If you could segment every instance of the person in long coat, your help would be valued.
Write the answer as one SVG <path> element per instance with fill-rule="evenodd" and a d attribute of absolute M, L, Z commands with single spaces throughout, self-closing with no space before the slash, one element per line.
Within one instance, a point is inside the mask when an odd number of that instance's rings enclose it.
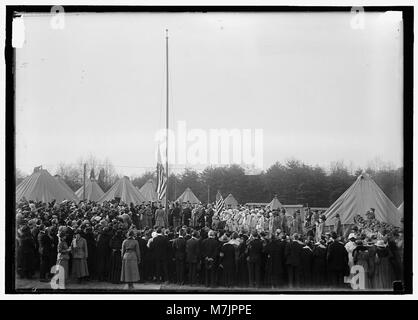
<path fill-rule="evenodd" d="M 31 279 L 35 273 L 36 253 L 36 249 L 35 242 L 28 226 L 22 227 L 21 233 L 18 240 L 19 245 L 18 254 L 18 258 L 19 272 L 21 277 Z"/>
<path fill-rule="evenodd" d="M 50 261 L 52 248 L 53 244 L 52 245 L 52 240 L 47 231 L 44 225 L 41 225 L 40 231 L 38 234 L 38 244 L 40 260 L 40 281 L 45 282 L 49 281 L 48 277 L 50 273 L 51 263 Z"/>
<path fill-rule="evenodd" d="M 299 234 L 294 234 L 292 240 L 286 244 L 285 252 L 286 258 L 287 272 L 288 278 L 288 282 L 291 288 L 300 286 L 301 282 L 301 256 L 302 248 L 304 247 L 304 243 L 299 240 L 300 238 Z"/>
<path fill-rule="evenodd" d="M 135 232 L 132 230 L 130 230 L 127 235 L 127 239 L 123 241 L 122 246 L 121 255 L 122 261 L 121 276 L 120 281 L 123 282 L 128 283 L 128 289 L 134 289 L 133 283 L 139 281 L 139 271 L 138 266 L 141 260 L 139 246 L 138 242 L 135 238 Z"/>
<path fill-rule="evenodd" d="M 109 281 L 112 283 L 120 283 L 120 279 L 122 262 L 121 253 L 122 243 L 124 239 L 123 235 L 123 231 L 120 229 L 115 232 L 115 233 L 110 242 L 111 255 L 110 260 L 110 264 Z"/>
<path fill-rule="evenodd" d="M 149 246 L 151 251 L 153 251 L 155 264 L 155 275 L 158 281 L 162 281 L 169 282 L 168 263 L 168 256 L 170 243 L 166 236 L 162 234 L 162 228 L 157 228 L 156 235 L 153 239 Z"/>
<path fill-rule="evenodd" d="M 394 276 L 391 261 L 393 259 L 393 255 L 383 240 L 378 240 L 376 243 L 376 248 L 377 248 L 376 252 L 375 261 L 375 269 L 373 281 L 375 289 L 391 289 Z"/>
<path fill-rule="evenodd" d="M 57 252 L 56 265 L 58 265 L 62 267 L 64 271 L 64 286 L 66 280 L 69 279 L 69 266 L 68 261 L 69 263 L 71 249 L 68 245 L 66 241 L 66 235 L 64 232 L 60 232 L 58 238 L 59 238 Z"/>
<path fill-rule="evenodd" d="M 194 231 L 191 239 L 187 240 L 186 243 L 186 260 L 188 264 L 189 276 L 189 284 L 191 285 L 195 285 L 197 280 L 197 264 L 199 260 L 200 254 L 200 246 L 198 238 L 200 234 L 196 231 Z"/>
<path fill-rule="evenodd" d="M 235 284 L 236 256 L 236 249 L 234 245 L 230 242 L 226 242 L 221 246 L 220 251 L 220 265 L 223 270 L 223 284 L 227 287 L 231 287 Z"/>
<path fill-rule="evenodd" d="M 301 254 L 301 286 L 307 288 L 308 288 L 312 286 L 312 269 L 313 251 L 311 247 L 310 241 L 306 240 L 305 245 L 302 249 Z"/>
<path fill-rule="evenodd" d="M 155 212 L 155 227 L 157 227 L 164 228 L 168 226 L 168 218 L 165 213 L 165 211 L 162 206 L 161 204 L 158 209 Z"/>
<path fill-rule="evenodd" d="M 316 245 L 313 250 L 312 257 L 312 284 L 316 287 L 322 287 L 326 286 L 327 282 L 326 275 L 326 259 L 327 249 L 325 245 L 327 243 L 323 237 Z"/>
<path fill-rule="evenodd" d="M 75 233 L 75 237 L 73 240 L 71 245 L 73 262 L 72 265 L 72 276 L 80 282 L 89 275 L 87 262 L 88 254 L 87 242 L 81 235 L 81 230 L 76 229 Z"/>
<path fill-rule="evenodd" d="M 276 234 L 271 241 L 266 245 L 265 250 L 267 254 L 269 263 L 268 262 L 268 267 L 270 271 L 271 279 L 271 284 L 273 288 L 280 287 L 284 285 L 285 281 L 284 276 L 285 278 L 285 249 L 286 243 L 280 239 L 280 235 Z"/>
<path fill-rule="evenodd" d="M 184 237 L 185 235 L 185 230 L 180 228 L 179 232 L 179 236 L 175 239 L 173 240 L 172 245 L 172 246 L 174 250 L 174 254 L 176 274 L 176 280 L 177 284 L 182 285 L 184 284 L 185 269 L 186 249 L 186 241 Z"/>
<path fill-rule="evenodd" d="M 348 253 L 343 244 L 337 240 L 337 234 L 334 232 L 331 233 L 332 241 L 328 246 L 327 255 L 327 271 L 329 278 L 330 285 L 334 287 L 340 288 L 344 287 L 344 276 L 349 275 L 348 258 Z"/>
<path fill-rule="evenodd" d="M 208 238 L 204 239 L 201 243 L 201 253 L 204 260 L 205 280 L 205 285 L 214 287 L 216 282 L 216 278 L 217 260 L 219 252 L 219 243 L 215 236 L 215 231 L 211 230 L 209 233 Z"/>
<path fill-rule="evenodd" d="M 99 233 L 97 241 L 96 254 L 96 267 L 97 277 L 99 281 L 104 281 L 108 279 L 109 267 L 110 258 L 111 252 L 109 244 L 110 244 L 111 235 L 109 227 L 104 227 Z"/>
<path fill-rule="evenodd" d="M 88 267 L 89 273 L 89 279 L 95 279 L 96 277 L 96 259 L 97 261 L 96 254 L 96 244 L 95 235 L 94 235 L 91 227 L 86 227 L 85 232 L 83 237 L 84 237 L 87 243 L 88 252 L 89 254 L 87 260 Z"/>
<path fill-rule="evenodd" d="M 369 262 L 369 253 L 368 249 L 364 244 L 362 240 L 356 240 L 356 247 L 353 252 L 353 261 L 354 265 L 359 265 L 363 267 L 364 271 L 365 289 L 369 289 L 371 288 L 370 279 L 370 274 L 369 269 L 370 271 Z"/>

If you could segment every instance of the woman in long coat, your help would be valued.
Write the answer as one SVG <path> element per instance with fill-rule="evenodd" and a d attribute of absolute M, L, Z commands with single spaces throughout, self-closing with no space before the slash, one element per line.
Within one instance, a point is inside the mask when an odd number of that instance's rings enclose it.
<path fill-rule="evenodd" d="M 122 263 L 121 252 L 122 245 L 123 239 L 123 235 L 122 230 L 117 230 L 115 234 L 110 241 L 110 248 L 112 251 L 110 259 L 110 264 L 109 281 L 112 283 L 120 283 L 120 279 Z"/>
<path fill-rule="evenodd" d="M 365 288 L 365 289 L 369 289 L 371 288 L 369 271 L 369 253 L 368 249 L 364 244 L 362 240 L 356 240 L 356 247 L 353 252 L 353 261 L 354 265 L 358 265 L 362 266 L 364 270 Z"/>
<path fill-rule="evenodd" d="M 162 207 L 161 204 L 159 208 L 159 209 L 156 210 L 155 215 L 155 227 L 159 227 L 164 228 L 168 226 L 168 220 L 166 216 L 165 211 Z"/>
<path fill-rule="evenodd" d="M 81 230 L 76 230 L 75 234 L 75 238 L 73 239 L 71 247 L 73 260 L 72 263 L 72 273 L 73 277 L 77 278 L 80 283 L 84 277 L 89 277 L 87 260 L 88 256 L 88 252 L 87 243 L 85 239 L 81 235 Z"/>
<path fill-rule="evenodd" d="M 56 264 L 61 266 L 64 270 L 64 284 L 67 279 L 69 279 L 69 262 L 71 249 L 68 245 L 66 241 L 66 236 L 65 232 L 60 232 L 58 238 L 59 238 L 58 242 L 57 251 L 57 259 Z"/>
<path fill-rule="evenodd" d="M 26 226 L 22 228 L 20 236 L 18 239 L 19 246 L 18 249 L 18 263 L 20 274 L 22 278 L 28 278 L 28 279 L 32 278 L 35 272 L 36 255 L 36 251 L 35 242 L 29 227 Z"/>
<path fill-rule="evenodd" d="M 122 260 L 121 282 L 125 282 L 128 283 L 129 289 L 133 289 L 133 283 L 139 281 L 139 274 L 138 265 L 140 262 L 140 253 L 138 241 L 135 238 L 135 234 L 133 230 L 128 232 L 128 238 L 123 241 L 121 254 Z"/>
<path fill-rule="evenodd" d="M 392 287 L 393 275 L 393 271 L 391 263 L 392 255 L 386 244 L 385 244 L 383 240 L 378 240 L 376 244 L 376 248 L 375 267 L 374 278 L 373 280 L 375 289 L 391 289 Z"/>

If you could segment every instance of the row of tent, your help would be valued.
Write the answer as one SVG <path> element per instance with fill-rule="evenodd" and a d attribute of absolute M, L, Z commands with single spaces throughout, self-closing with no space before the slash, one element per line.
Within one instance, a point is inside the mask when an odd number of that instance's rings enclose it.
<path fill-rule="evenodd" d="M 60 202 L 65 200 L 78 201 L 83 198 L 101 203 L 118 198 L 126 203 L 140 204 L 144 202 L 153 202 L 158 200 L 155 183 L 150 179 L 139 189 L 134 186 L 128 177 L 120 178 L 105 194 L 94 179 L 87 179 L 85 193 L 82 187 L 74 193 L 60 176 L 51 176 L 48 171 L 41 168 L 35 168 L 34 172 L 17 186 L 16 193 L 16 201 L 18 202 L 22 199 L 49 202 L 53 200 Z M 367 173 L 363 173 L 356 180 L 324 213 L 327 225 L 331 225 L 336 215 L 339 214 L 342 224 L 351 224 L 356 214 L 364 215 L 370 208 L 375 208 L 376 218 L 380 221 L 396 226 L 401 226 L 403 215 L 403 202 L 398 209 Z M 186 203 L 197 204 L 201 202 L 189 187 L 175 200 L 180 203 Z M 238 202 L 230 193 L 224 200 L 225 207 L 237 208 Z M 267 206 L 274 211 L 283 207 L 276 195 Z"/>

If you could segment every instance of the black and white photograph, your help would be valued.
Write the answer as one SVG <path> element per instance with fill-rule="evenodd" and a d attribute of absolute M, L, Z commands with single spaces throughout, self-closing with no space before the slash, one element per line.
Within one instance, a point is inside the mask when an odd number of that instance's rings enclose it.
<path fill-rule="evenodd" d="M 413 7 L 252 7 L 32 6 L 7 6 L 6 65 L 6 102 L 8 175 L 6 193 L 6 227 L 10 291 L 15 293 L 190 294 L 323 294 L 412 293 L 412 23 Z"/>

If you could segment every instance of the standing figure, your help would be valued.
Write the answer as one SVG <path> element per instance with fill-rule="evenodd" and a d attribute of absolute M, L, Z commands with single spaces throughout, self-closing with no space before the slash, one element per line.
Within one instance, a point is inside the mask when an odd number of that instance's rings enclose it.
<path fill-rule="evenodd" d="M 157 227 L 164 228 L 168 226 L 168 219 L 162 205 L 160 204 L 158 209 L 155 212 L 155 227 Z"/>
<path fill-rule="evenodd" d="M 112 283 L 120 283 L 121 267 L 122 263 L 121 259 L 121 252 L 122 244 L 124 239 L 122 230 L 117 230 L 113 237 L 111 238 L 110 243 L 111 254 L 110 259 L 110 264 L 109 281 Z"/>
<path fill-rule="evenodd" d="M 81 230 L 77 229 L 75 232 L 75 237 L 72 242 L 71 249 L 72 247 L 72 274 L 74 278 L 77 278 L 79 283 L 86 277 L 89 275 L 88 268 L 87 260 L 88 256 L 88 249 L 86 240 L 81 236 Z"/>
<path fill-rule="evenodd" d="M 185 231 L 184 229 L 180 229 L 178 238 L 174 239 L 173 243 L 172 244 L 174 251 L 174 256 L 176 268 L 176 281 L 178 285 L 183 285 L 184 283 L 185 270 L 186 248 Z"/>
<path fill-rule="evenodd" d="M 69 279 L 69 263 L 71 249 L 68 245 L 66 241 L 66 236 L 65 232 L 60 232 L 58 237 L 59 239 L 57 251 L 57 260 L 56 264 L 60 266 L 64 269 L 64 284 L 67 279 Z"/>
<path fill-rule="evenodd" d="M 121 276 L 120 281 L 123 282 L 128 283 L 128 289 L 134 289 L 133 283 L 139 281 L 139 274 L 138 265 L 140 262 L 141 257 L 140 256 L 139 246 L 138 242 L 135 238 L 135 234 L 133 230 L 130 230 L 127 235 L 127 239 L 123 241 L 122 246 L 121 255 L 122 261 Z"/>

